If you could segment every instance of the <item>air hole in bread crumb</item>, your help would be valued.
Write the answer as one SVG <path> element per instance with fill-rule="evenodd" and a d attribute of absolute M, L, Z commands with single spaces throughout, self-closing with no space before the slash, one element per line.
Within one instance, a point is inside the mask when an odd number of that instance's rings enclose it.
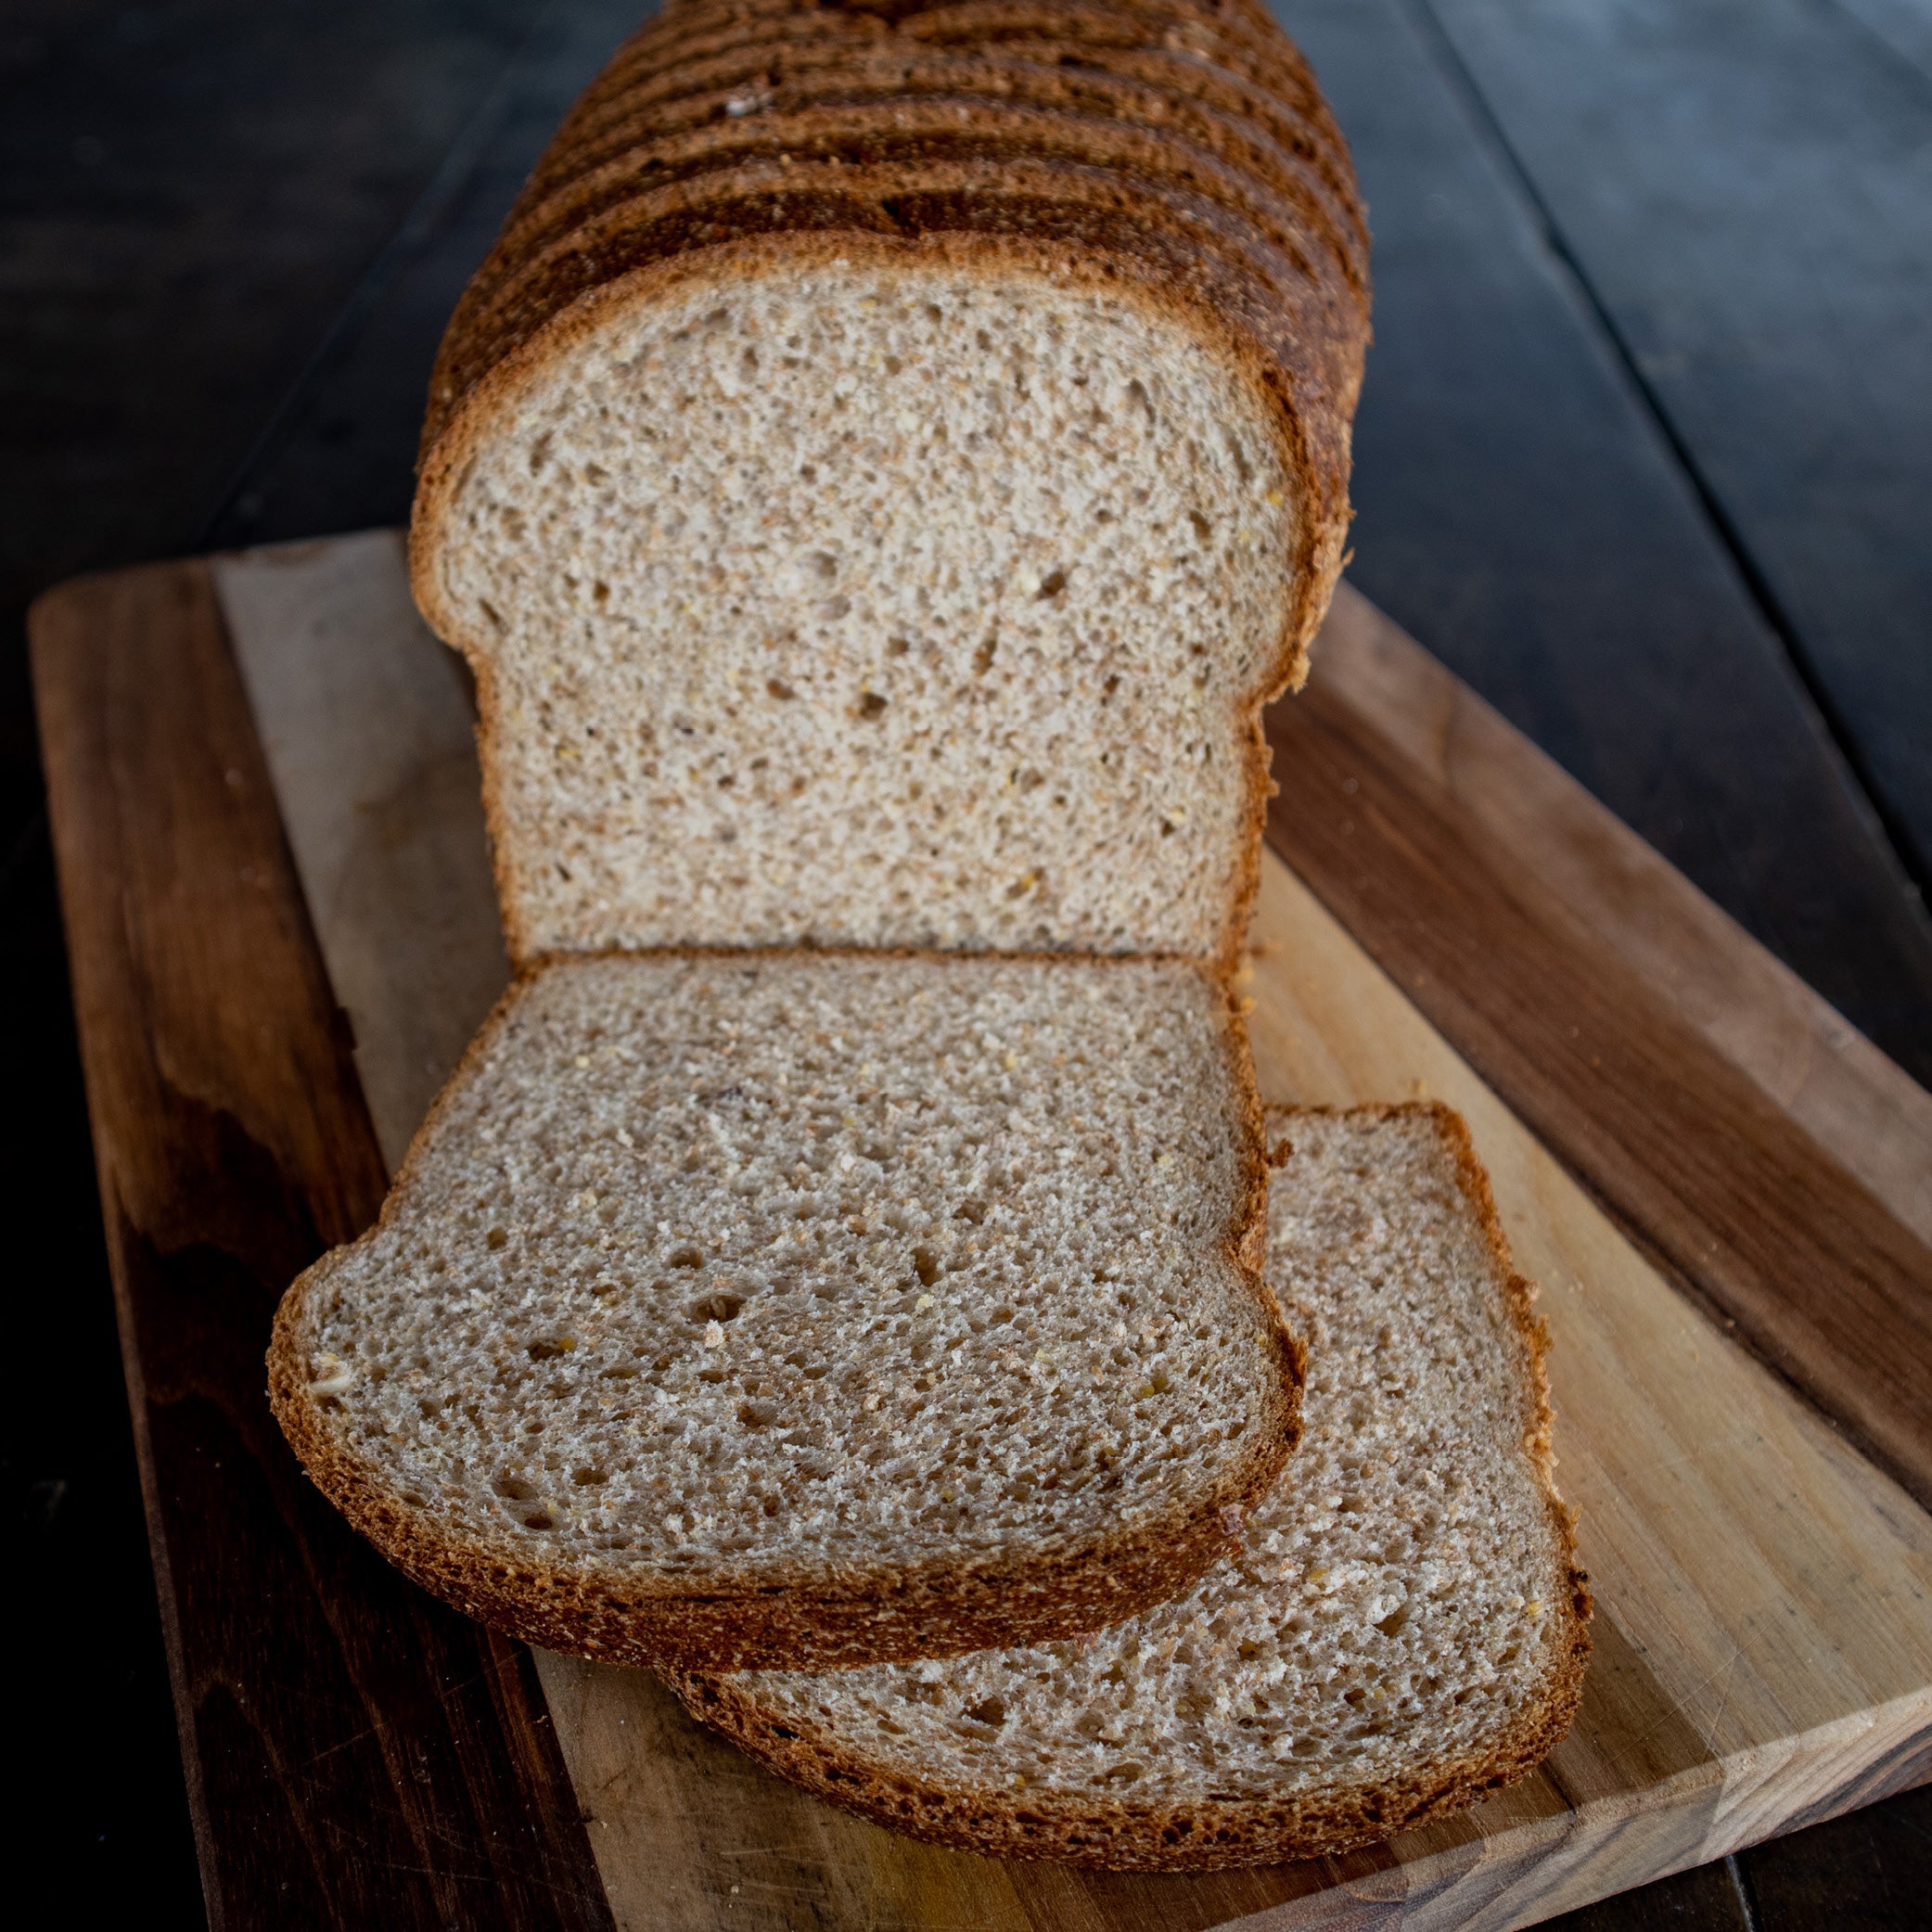
<path fill-rule="evenodd" d="M 979 646 L 975 655 L 974 663 L 975 674 L 983 676 L 992 668 L 997 649 L 997 639 L 990 635 Z"/>
<path fill-rule="evenodd" d="M 523 1478 L 506 1473 L 499 1476 L 493 1486 L 496 1494 L 507 1500 L 526 1502 L 536 1500 L 542 1492 L 535 1486 Z"/>
<path fill-rule="evenodd" d="M 922 1286 L 930 1286 L 940 1276 L 941 1270 L 939 1260 L 929 1248 L 920 1246 L 914 1250 L 913 1259 L 915 1270 Z"/>
<path fill-rule="evenodd" d="M 586 1465 L 572 1471 L 571 1481 L 579 1487 L 595 1487 L 606 1484 L 609 1478 L 608 1471 L 593 1465 Z"/>
<path fill-rule="evenodd" d="M 796 697 L 793 688 L 781 680 L 774 678 L 767 680 L 766 688 L 769 695 L 774 698 L 781 700 L 788 700 Z"/>
<path fill-rule="evenodd" d="M 1049 599 L 1060 594 L 1067 586 L 1067 574 L 1065 570 L 1056 569 L 1051 572 L 1043 580 L 1035 595 L 1038 600 Z"/>
<path fill-rule="evenodd" d="M 678 1268 L 696 1268 L 703 1265 L 704 1258 L 702 1250 L 694 1246 L 684 1246 L 673 1250 L 669 1258 L 669 1265 Z"/>
<path fill-rule="evenodd" d="M 888 699 L 879 694 L 865 690 L 861 696 L 857 708 L 857 717 L 868 722 L 877 721 L 888 708 Z"/>
<path fill-rule="evenodd" d="M 486 1247 L 493 1251 L 502 1249 L 507 1243 L 507 1233 L 502 1226 L 493 1226 L 486 1232 Z"/>
<path fill-rule="evenodd" d="M 742 1297 L 728 1292 L 717 1291 L 695 1299 L 687 1305 L 686 1313 L 695 1321 L 724 1323 L 733 1319 L 743 1310 Z"/>
<path fill-rule="evenodd" d="M 575 1342 L 572 1337 L 539 1337 L 528 1344 L 527 1352 L 531 1362 L 541 1362 L 559 1358 L 574 1349 Z"/>
<path fill-rule="evenodd" d="M 964 1715 L 974 1721 L 995 1727 L 1004 1722 L 1007 1713 L 1004 1701 L 997 1696 L 990 1696 L 965 1709 Z"/>

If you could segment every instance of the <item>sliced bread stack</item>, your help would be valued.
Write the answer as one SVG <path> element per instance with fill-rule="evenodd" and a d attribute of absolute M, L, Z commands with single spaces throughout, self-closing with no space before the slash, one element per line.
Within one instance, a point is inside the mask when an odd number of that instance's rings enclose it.
<path fill-rule="evenodd" d="M 1487 1651 L 1445 1663 L 1464 1626 L 1416 1605 L 1418 1658 L 1374 1750 L 1314 1724 L 1321 1762 L 1288 1811 L 1255 1795 L 1296 1756 L 1297 1717 L 1244 1753 L 1223 1706 L 1295 1649 L 1225 1657 L 1224 1631 L 1287 1615 L 1257 1557 L 1309 1536 L 1308 1498 L 1274 1487 L 1297 1437 L 1303 1358 L 1261 1269 L 1267 1195 L 1261 1114 L 1229 978 L 1254 889 L 1267 774 L 1260 707 L 1299 677 L 1340 565 L 1350 421 L 1366 338 L 1365 234 L 1345 152 L 1298 54 L 1251 0 L 812 5 L 684 0 L 637 34 L 569 116 L 453 320 L 435 376 L 411 546 L 418 602 L 475 670 L 486 801 L 516 979 L 419 1132 L 376 1230 L 305 1273 L 282 1305 L 269 1364 L 275 1412 L 318 1483 L 395 1562 L 460 1607 L 541 1644 L 679 1672 L 691 1702 L 797 1776 L 957 1841 L 1012 1850 L 1147 1863 L 1222 1862 L 1360 1831 L 1376 1753 L 1431 1765 L 1414 1810 L 1517 1767 L 1565 1710 L 1564 1617 L 1495 1608 L 1518 1583 L 1567 1604 L 1567 1548 L 1542 1480 L 1535 1350 L 1485 1220 L 1400 1147 L 1313 1126 L 1315 1162 L 1276 1204 L 1338 1189 L 1302 1247 L 1344 1267 L 1349 1194 L 1385 1181 L 1408 1205 L 1388 1264 L 1455 1247 L 1442 1338 L 1394 1342 L 1425 1405 L 1350 1478 L 1393 1568 L 1456 1538 L 1398 1529 L 1404 1483 L 1449 1483 L 1460 1517 L 1508 1540 L 1469 1602 Z M 1181 1659 L 1167 1715 L 1082 1729 L 1145 1644 Z M 1434 1361 L 1490 1376 L 1464 1436 Z"/>
<path fill-rule="evenodd" d="M 1343 550 L 1350 428 L 1366 338 L 1365 235 L 1345 150 L 1297 53 L 1260 9 L 1244 5 L 719 6 L 671 6 L 620 55 L 565 124 L 453 320 L 435 375 L 412 547 L 418 601 L 477 670 L 503 903 L 513 949 L 806 943 L 1232 956 L 1251 899 L 1266 775 L 1259 709 L 1300 672 Z"/>

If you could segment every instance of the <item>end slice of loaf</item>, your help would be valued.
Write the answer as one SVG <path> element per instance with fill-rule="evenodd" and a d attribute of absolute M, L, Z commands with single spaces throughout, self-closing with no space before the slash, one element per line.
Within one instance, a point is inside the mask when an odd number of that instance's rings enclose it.
<path fill-rule="evenodd" d="M 1303 1440 L 1279 1487 L 1248 1524 L 1243 1546 L 1186 1597 L 1080 1642 L 829 1675 L 774 1671 L 683 1677 L 675 1686 L 691 1709 L 773 1768 L 825 1798 L 912 1835 L 1002 1857 L 1056 1859 L 1115 1869 L 1209 1869 L 1338 1851 L 1469 1803 L 1532 1769 L 1566 1732 L 1581 1693 L 1590 1605 L 1568 1516 L 1552 1487 L 1543 1330 L 1512 1266 L 1464 1125 L 1446 1108 L 1420 1106 L 1337 1113 L 1275 1110 L 1268 1121 L 1291 1145 L 1272 1184 L 1267 1275 L 1310 1351 Z"/>
<path fill-rule="evenodd" d="M 544 1645 L 631 1664 L 827 1667 L 1070 1635 L 1183 1592 L 1220 1556 L 1283 1466 L 1296 1431 L 1299 1359 L 1258 1272 L 1266 1172 L 1245 1041 L 1220 981 L 1189 963 L 685 953 L 555 960 L 513 986 L 422 1128 L 375 1231 L 311 1268 L 280 1310 L 270 1361 L 274 1408 L 318 1485 L 402 1569 L 467 1613 Z"/>

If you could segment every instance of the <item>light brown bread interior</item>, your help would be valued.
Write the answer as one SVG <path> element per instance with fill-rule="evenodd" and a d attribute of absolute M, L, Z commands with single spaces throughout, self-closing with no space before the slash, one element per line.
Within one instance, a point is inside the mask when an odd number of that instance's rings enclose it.
<path fill-rule="evenodd" d="M 1200 1869 L 1334 1852 L 1470 1802 L 1530 1770 L 1567 1730 L 1581 1691 L 1590 1600 L 1552 1479 L 1542 1329 L 1516 1274 L 1462 1121 L 1443 1107 L 1415 1106 L 1339 1113 L 1273 1110 L 1268 1130 L 1289 1144 L 1271 1185 L 1267 1274 L 1309 1353 L 1304 1438 L 1281 1483 L 1247 1526 L 1242 1547 L 1182 1599 L 1078 1641 L 836 1674 L 760 1671 L 678 1680 L 687 1705 L 775 1770 L 835 1802 L 916 1836 L 999 1856 L 1059 1859 L 1116 1869 Z"/>
<path fill-rule="evenodd" d="M 1244 888 L 1262 772 L 1256 712 L 1281 683 L 1292 557 L 1289 467 L 1265 396 L 1239 367 L 1152 305 L 1026 273 L 834 258 L 653 292 L 554 352 L 477 447 L 445 508 L 436 592 L 440 614 L 478 662 L 491 741 L 493 821 L 510 923 L 525 951 L 693 942 L 1217 953 Z"/>
<path fill-rule="evenodd" d="M 1184 1589 L 1215 1559 L 1280 1469 L 1295 1433 L 1296 1356 L 1253 1264 L 1263 1206 L 1259 1118 L 1236 1022 L 1214 977 L 1183 963 L 737 953 L 608 956 L 554 962 L 513 988 L 421 1131 L 376 1231 L 305 1273 L 282 1306 L 271 1365 L 275 1411 L 321 1485 L 400 1567 L 464 1608 L 540 1643 L 612 1660 L 702 1665 L 928 1655 L 1094 1627 Z"/>

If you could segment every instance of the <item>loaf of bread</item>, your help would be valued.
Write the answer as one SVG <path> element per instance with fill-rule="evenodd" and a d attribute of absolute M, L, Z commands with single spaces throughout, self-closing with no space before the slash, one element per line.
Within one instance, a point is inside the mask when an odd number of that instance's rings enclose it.
<path fill-rule="evenodd" d="M 1268 1126 L 1290 1144 L 1272 1183 L 1267 1273 L 1310 1351 L 1303 1439 L 1281 1485 L 1247 1525 L 1243 1546 L 1184 1599 L 1076 1642 L 831 1674 L 760 1671 L 678 1679 L 686 1704 L 771 1767 L 830 1800 L 915 1836 L 995 1855 L 1143 1870 L 1206 1869 L 1334 1852 L 1466 1805 L 1528 1772 L 1567 1731 L 1580 1695 L 1591 1604 L 1551 1474 L 1542 1329 L 1511 1265 L 1487 1186 L 1460 1120 L 1444 1108 L 1413 1106 L 1336 1114 L 1274 1110 Z"/>
<path fill-rule="evenodd" d="M 418 1135 L 377 1229 L 305 1273 L 280 1309 L 270 1365 L 275 1412 L 322 1488 L 402 1569 L 470 1614 L 544 1645 L 625 1663 L 837 1665 L 1071 1635 L 1182 1592 L 1222 1554 L 1283 1468 L 1296 1428 L 1297 1355 L 1256 1273 L 1266 1182 L 1245 1048 L 1219 980 L 1192 963 L 743 953 L 586 957 L 555 963 L 512 988 Z"/>
<path fill-rule="evenodd" d="M 434 377 L 411 549 L 418 601 L 477 672 L 494 851 L 513 955 L 617 946 L 815 944 L 1232 957 L 1253 891 L 1266 772 L 1259 708 L 1299 675 L 1342 557 L 1350 425 L 1366 337 L 1366 236 L 1345 149 L 1298 54 L 1256 0 L 989 0 L 930 7 L 898 0 L 673 0 L 616 58 L 561 129 L 452 323 Z"/>
<path fill-rule="evenodd" d="M 1340 564 L 1351 415 L 1366 335 L 1365 235 L 1345 152 L 1299 56 L 1254 0 L 974 1 L 672 0 L 572 110 L 453 319 L 434 377 L 411 545 L 417 601 L 476 671 L 484 786 L 506 935 L 520 976 L 417 1138 L 377 1229 L 298 1281 L 282 1309 L 270 1365 L 276 1414 L 322 1488 L 405 1570 L 467 1610 L 534 1641 L 604 1658 L 694 1668 L 825 1668 L 1069 1637 L 1184 1593 L 1228 1548 L 1281 1469 L 1296 1432 L 1299 1360 L 1259 1272 L 1264 1178 L 1252 1070 L 1225 982 L 1253 893 L 1267 773 L 1259 707 L 1299 672 Z"/>

